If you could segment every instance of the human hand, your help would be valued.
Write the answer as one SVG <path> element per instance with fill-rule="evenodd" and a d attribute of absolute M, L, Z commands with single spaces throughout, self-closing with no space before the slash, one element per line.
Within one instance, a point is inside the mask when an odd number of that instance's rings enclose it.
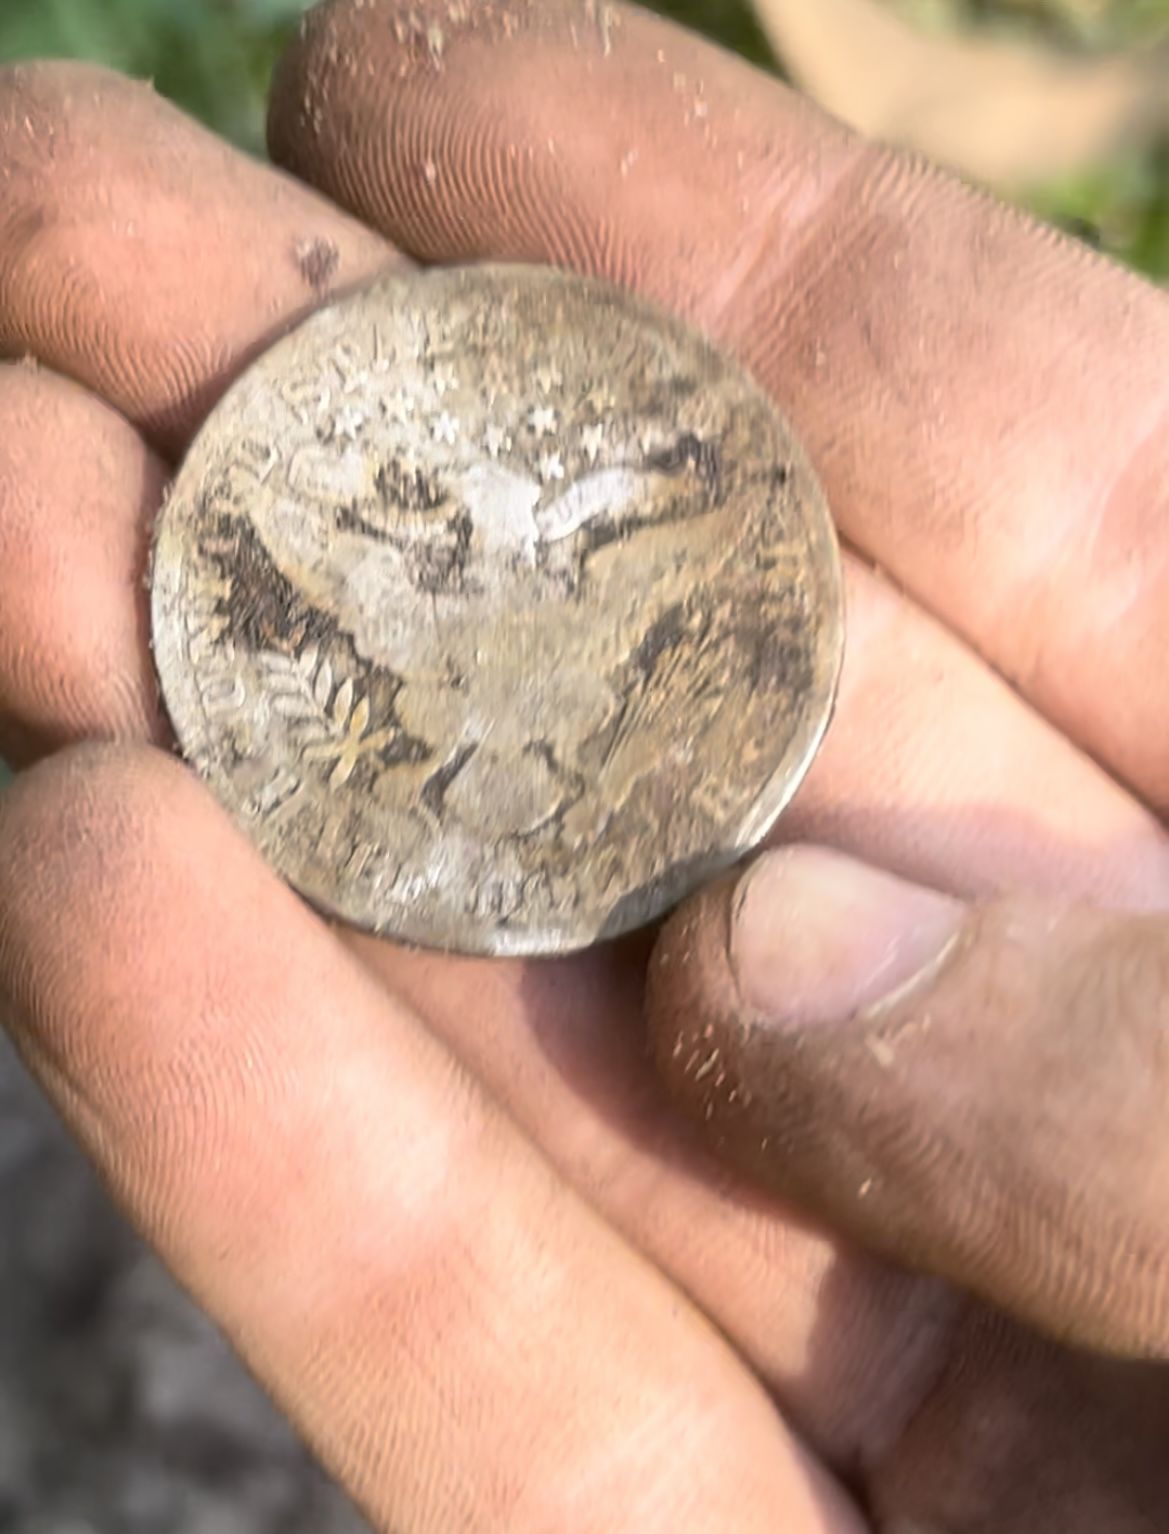
<path fill-rule="evenodd" d="M 860 1529 L 864 1524 L 831 1474 L 873 1490 L 889 1527 L 1071 1530 L 1101 1502 L 1068 1503 L 1069 1467 L 1132 1499 L 1084 1528 L 1141 1528 L 1160 1461 L 1124 1459 L 1133 1414 L 1164 1444 L 1161 1377 L 1128 1363 L 1068 1394 L 1078 1361 L 967 1306 L 949 1289 L 864 1257 L 724 1176 L 665 1107 L 641 1049 L 638 944 L 547 965 L 450 960 L 327 929 L 258 865 L 196 783 L 156 751 L 63 747 L 93 738 L 166 744 L 151 674 L 142 578 L 149 530 L 171 462 L 235 371 L 293 317 L 397 257 L 375 228 L 420 260 L 548 259 L 619 279 L 689 316 L 744 357 L 787 409 L 812 451 L 847 539 L 917 596 L 904 596 L 849 559 L 849 650 L 836 726 L 784 828 L 969 898 L 1007 886 L 1153 908 L 1169 898 L 1167 839 L 1149 808 L 1169 804 L 1165 682 L 1154 664 L 1165 639 L 1163 361 L 1169 326 L 1163 297 L 948 181 L 852 139 L 795 98 L 675 29 L 601 3 L 461 7 L 346 2 L 311 16 L 275 87 L 273 154 L 366 221 L 216 143 L 142 88 L 77 65 L 9 71 L 0 90 L 0 345 L 57 371 L 8 367 L 0 379 L 0 702 L 4 753 L 31 769 L 0 812 L 0 981 L 21 1047 L 135 1219 L 378 1523 L 410 1528 Z M 1013 1434 L 1016 1461 L 997 1483 L 962 1420 L 1052 1394 L 1060 1411 Z M 931 1422 L 938 1440 L 906 1458 L 908 1435 Z M 1019 683 L 1023 699 L 974 658 L 974 646 Z M 935 1385 L 957 1375 L 964 1419 Z"/>

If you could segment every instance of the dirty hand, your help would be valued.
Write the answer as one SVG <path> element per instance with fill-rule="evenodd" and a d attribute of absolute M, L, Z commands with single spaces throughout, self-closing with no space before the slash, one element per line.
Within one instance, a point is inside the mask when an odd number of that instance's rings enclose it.
<path fill-rule="evenodd" d="M 41 363 L 0 367 L 0 751 L 25 769 L 0 808 L 0 1000 L 22 1051 L 132 1216 L 379 1526 L 408 1530 L 930 1531 L 1125 1534 L 1169 1520 L 1169 1390 L 1162 1365 L 1065 1350 L 1051 1333 L 1134 1354 L 1164 1354 L 1166 918 L 1060 912 L 1077 895 L 1101 908 L 1169 910 L 1169 741 L 1164 297 L 930 170 L 858 141 L 771 81 L 644 14 L 593 0 L 340 0 L 311 15 L 278 74 L 269 132 L 280 174 L 219 144 L 143 87 L 80 65 L 16 68 L 0 73 L 0 349 Z M 641 1030 L 645 954 L 637 942 L 550 964 L 449 960 L 329 929 L 262 867 L 196 781 L 163 753 L 142 586 L 149 530 L 173 462 L 232 375 L 295 316 L 403 256 L 427 261 L 546 260 L 613 277 L 688 316 L 749 362 L 804 435 L 848 543 L 849 648 L 836 726 L 783 830 L 948 892 L 934 897 L 814 850 L 779 855 L 739 897 L 711 890 L 668 929 L 652 973 L 652 1036 L 670 1088 L 726 1152 L 862 1243 L 835 1236 L 723 1170 L 656 1085 Z M 925 965 L 925 978 L 882 1008 L 873 998 Z M 981 904 L 1004 888 L 1031 891 L 1032 904 Z"/>

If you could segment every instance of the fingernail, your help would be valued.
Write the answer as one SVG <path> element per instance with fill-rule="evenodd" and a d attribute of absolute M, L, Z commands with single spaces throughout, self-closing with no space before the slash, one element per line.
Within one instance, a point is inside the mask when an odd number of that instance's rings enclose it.
<path fill-rule="evenodd" d="M 794 1025 L 813 1025 L 847 1018 L 896 994 L 939 963 L 961 928 L 967 909 L 962 903 L 824 849 L 800 847 L 763 854 L 744 874 L 732 897 L 730 960 L 742 1000 L 751 1008 Z"/>

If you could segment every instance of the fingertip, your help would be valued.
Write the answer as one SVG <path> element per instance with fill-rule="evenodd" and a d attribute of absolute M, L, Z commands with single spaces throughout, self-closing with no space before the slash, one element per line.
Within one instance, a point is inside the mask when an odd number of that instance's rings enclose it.
<path fill-rule="evenodd" d="M 396 0 L 333 0 L 313 13 L 278 68 L 270 105 L 269 142 L 273 159 L 332 195 L 421 259 L 445 262 L 483 258 L 553 263 L 622 284 L 730 339 L 728 312 L 741 278 L 760 263 L 772 241 L 769 213 L 782 206 L 796 225 L 812 214 L 832 187 L 856 168 L 857 140 L 804 99 L 683 27 L 632 6 L 568 2 L 475 7 L 430 0 L 411 6 Z M 793 149 L 783 158 L 769 152 L 791 137 Z"/>
<path fill-rule="evenodd" d="M 966 913 L 963 903 L 826 848 L 791 846 L 763 854 L 742 876 L 732 898 L 730 961 L 742 1005 L 762 1016 L 784 1020 L 789 1028 L 842 1022 L 904 990 L 938 964 L 961 929 Z"/>
<path fill-rule="evenodd" d="M 236 909 L 267 910 L 270 924 L 304 922 L 296 899 L 267 870 L 210 794 L 176 757 L 143 744 L 88 741 L 61 750 L 19 774 L 0 804 L 0 986 L 7 987 L 22 1050 L 76 1094 L 93 1102 L 107 1092 L 103 1116 L 139 1123 L 143 1109 L 126 1085 L 133 1061 L 155 1073 L 170 1050 L 204 1029 L 209 1036 L 223 1024 L 214 1004 L 229 975 L 233 984 L 261 986 L 279 968 L 281 944 L 273 940 L 262 950 L 246 939 L 242 924 L 223 921 L 225 890 Z M 208 951 L 206 933 L 214 922 L 222 935 L 215 952 Z M 208 1011 L 191 1014 L 189 996 L 200 996 Z"/>
<path fill-rule="evenodd" d="M 717 883 L 686 904 L 667 922 L 653 956 L 648 996 L 651 1035 L 660 1071 L 691 1113 L 708 1123 L 748 1115 L 751 1104 L 785 1092 L 781 1080 L 786 1057 L 798 1055 L 803 1031 L 829 1029 L 821 1043 L 830 1051 L 831 1025 L 844 1026 L 865 1012 L 903 997 L 914 984 L 928 980 L 950 950 L 967 920 L 964 903 L 818 846 L 789 846 L 762 853 L 735 877 Z"/>
<path fill-rule="evenodd" d="M 1163 1357 L 1169 1344 L 1169 1250 L 1163 1232 L 1169 1149 L 1163 1130 L 1165 977 L 1169 970 L 1169 928 L 1161 917 L 1129 916 L 1019 897 L 968 907 L 824 852 L 802 848 L 762 858 L 736 891 L 724 884 L 674 916 L 654 957 L 649 1022 L 658 1067 L 672 1097 L 716 1150 L 748 1176 L 883 1255 L 966 1288 L 1053 1336 L 1120 1354 Z"/>
<path fill-rule="evenodd" d="M 20 911 L 25 904 L 26 892 L 52 882 L 60 870 L 78 874 L 81 885 L 92 884 L 95 870 L 86 864 L 95 851 L 97 830 L 109 827 L 112 806 L 126 803 L 134 809 L 132 818 L 119 824 L 140 824 L 151 816 L 159 774 L 167 784 L 180 785 L 187 775 L 178 763 L 164 753 L 131 743 L 84 740 L 52 753 L 18 773 L 0 801 L 0 860 L 9 876 L 0 882 L 0 899 L 6 912 Z"/>
<path fill-rule="evenodd" d="M 27 364 L 0 365 L 0 707 L 0 748 L 16 767 L 82 737 L 167 740 L 149 649 L 149 617 L 145 580 L 151 527 L 166 484 L 166 467 L 127 420 L 82 387 L 50 371 Z"/>
<path fill-rule="evenodd" d="M 19 773 L 0 801 L 0 863 L 7 875 L 0 883 L 0 957 L 11 959 L 18 949 L 26 956 L 15 968 L 24 975 L 32 963 L 69 975 L 69 948 L 75 941 L 71 928 L 121 961 L 135 940 L 126 919 L 144 897 L 151 878 L 166 880 L 175 840 L 182 847 L 189 831 L 193 846 L 205 845 L 216 819 L 226 819 L 188 771 L 171 755 L 142 744 L 85 740 L 61 749 Z M 189 872 L 181 852 L 177 861 Z"/>
<path fill-rule="evenodd" d="M 231 147 L 156 94 L 151 86 L 91 64 L 51 61 L 0 70 L 0 296 L 0 354 L 33 354 L 111 401 L 169 453 L 179 451 L 200 419 L 256 348 L 329 295 L 371 275 L 396 257 L 382 239 L 303 186 Z"/>

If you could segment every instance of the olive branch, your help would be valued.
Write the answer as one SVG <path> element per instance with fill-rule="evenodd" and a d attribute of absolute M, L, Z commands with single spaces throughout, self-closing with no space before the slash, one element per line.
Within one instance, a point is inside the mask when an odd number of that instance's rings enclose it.
<path fill-rule="evenodd" d="M 370 705 L 368 696 L 357 692 L 352 678 L 346 677 L 338 684 L 329 658 L 320 656 L 319 646 L 313 643 L 293 657 L 274 651 L 262 651 L 256 658 L 265 678 L 273 713 L 289 721 L 289 732 L 304 762 L 334 763 L 328 786 L 338 790 L 349 780 L 362 757 L 381 751 L 398 733 L 392 728 L 370 732 Z"/>

